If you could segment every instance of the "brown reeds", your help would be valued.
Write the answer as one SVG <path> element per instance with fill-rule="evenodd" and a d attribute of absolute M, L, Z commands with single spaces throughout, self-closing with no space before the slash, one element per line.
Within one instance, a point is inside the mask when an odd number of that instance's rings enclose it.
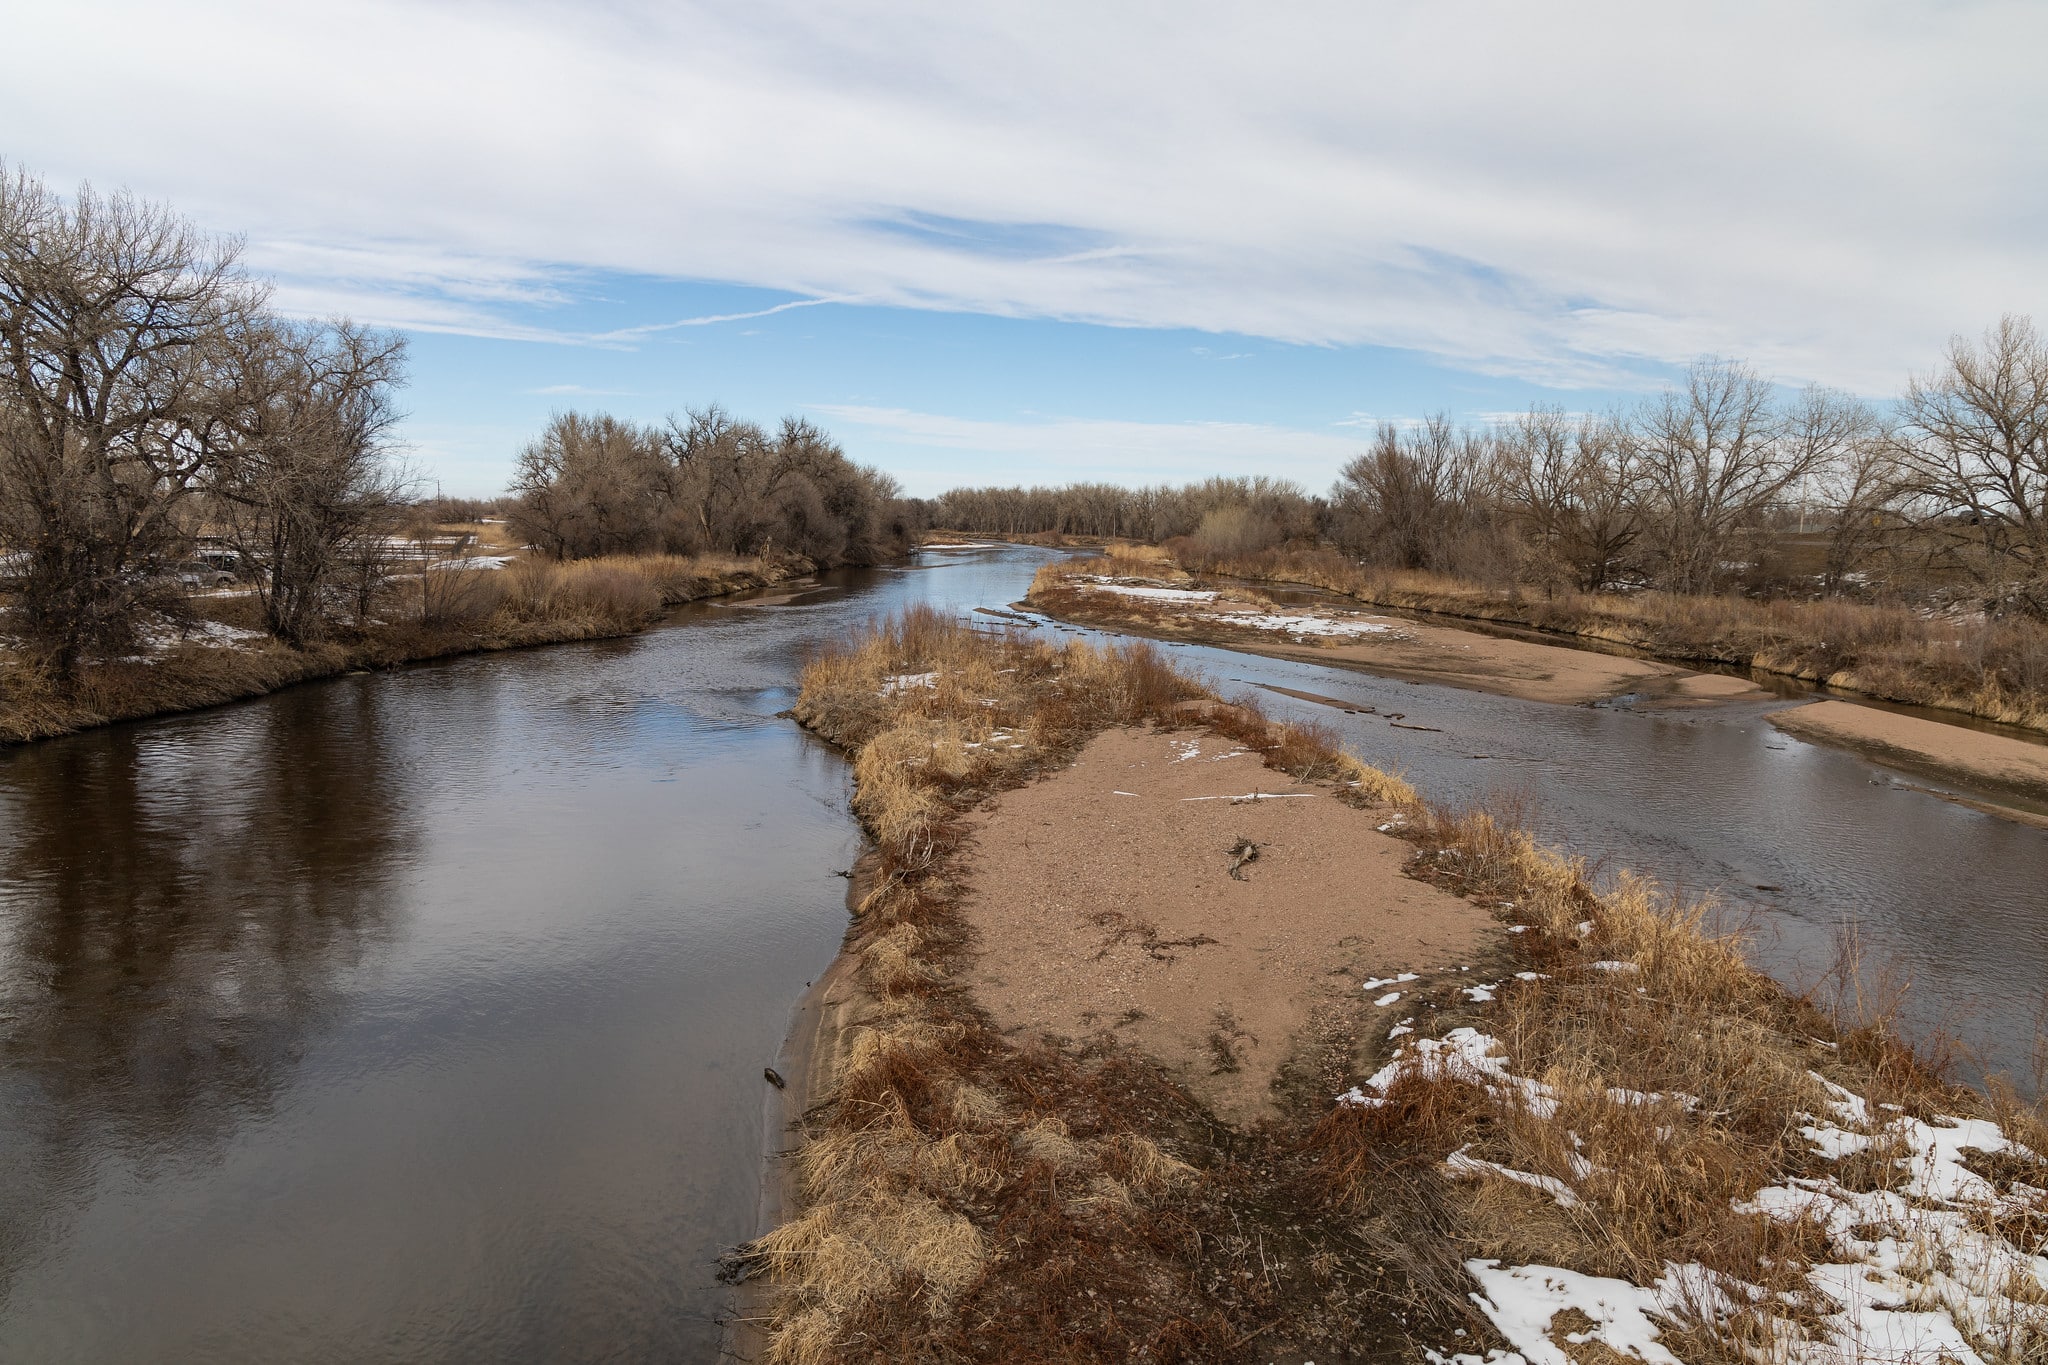
<path fill-rule="evenodd" d="M 1223 705 L 1144 644 L 1100 648 L 976 628 L 916 607 L 810 662 L 795 713 L 804 724 L 854 751 L 855 810 L 874 843 L 869 870 L 876 888 L 861 901 L 847 947 L 870 1004 L 828 1094 L 810 1111 L 793 1165 L 802 1214 L 745 1249 L 741 1261 L 774 1275 L 771 1361 L 950 1359 L 1078 1361 L 1229 1359 L 1243 1326 L 1198 1284 L 1197 1236 L 1185 1210 L 1198 1173 L 1173 1150 L 1174 1134 L 1208 1122 L 1159 1069 L 1118 1051 L 1019 1046 L 1000 1038 L 954 983 L 965 932 L 956 908 L 960 811 L 1071 757 L 1085 740 L 1111 725 L 1211 724 L 1295 773 L 1344 774 L 1377 792 L 1388 779 L 1334 753 L 1326 734 L 1271 722 L 1249 707 Z"/>

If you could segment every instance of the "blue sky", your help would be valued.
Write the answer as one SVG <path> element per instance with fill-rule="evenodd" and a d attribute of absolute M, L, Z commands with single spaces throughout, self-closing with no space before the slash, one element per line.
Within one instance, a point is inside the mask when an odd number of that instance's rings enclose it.
<path fill-rule="evenodd" d="M 901 0 L 336 0 L 316 8 L 246 0 L 73 0 L 12 13 L 9 38 L 20 52 L 91 53 L 94 98 L 77 98 L 78 61 L 17 62 L 0 88 L 0 155 L 65 189 L 84 180 L 169 201 L 210 229 L 239 234 L 281 309 L 405 328 L 415 347 L 406 435 L 422 473 L 451 494 L 492 493 L 550 410 L 577 405 L 649 418 L 710 401 L 763 421 L 800 411 L 921 494 L 960 482 L 1179 479 L 1226 471 L 1277 473 L 1320 488 L 1377 418 L 1480 417 L 1542 401 L 1593 409 L 1652 390 L 1701 354 L 1741 357 L 1787 385 L 1817 382 L 1880 398 L 2005 311 L 2048 316 L 2048 6 L 2033 0 L 1729 0 L 1710 6 L 1648 6 L 1628 0 L 1120 4 L 1006 0 L 954 7 Z"/>
<path fill-rule="evenodd" d="M 650 421 L 711 402 L 764 421 L 802 413 L 834 433 L 856 459 L 886 468 L 918 495 L 965 483 L 1094 480 L 1143 484 L 1220 473 L 1266 472 L 1321 489 L 1378 422 L 1444 409 L 1476 422 L 1541 401 L 1589 409 L 1636 396 L 1630 388 L 1559 388 L 1461 369 L 1408 349 L 1288 343 L 1250 336 L 838 303 L 812 304 L 749 317 L 797 300 L 775 291 L 612 277 L 578 282 L 591 299 L 537 310 L 531 324 L 597 334 L 658 320 L 721 319 L 613 340 L 569 344 L 422 331 L 413 337 L 409 432 L 419 461 L 451 494 L 490 491 L 502 481 L 507 455 L 557 409 L 598 409 Z"/>

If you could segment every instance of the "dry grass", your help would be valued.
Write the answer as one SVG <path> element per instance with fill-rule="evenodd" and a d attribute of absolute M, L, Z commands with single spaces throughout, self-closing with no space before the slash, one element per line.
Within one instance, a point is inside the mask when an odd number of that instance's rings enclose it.
<path fill-rule="evenodd" d="M 173 645 L 147 658 L 89 663 L 73 684 L 63 689 L 0 646 L 0 744 L 41 739 L 117 721 L 196 709 L 264 694 L 294 683 L 362 668 L 384 668 L 457 654 L 630 635 L 655 622 L 666 605 L 778 583 L 811 571 L 810 562 L 794 558 L 765 561 L 728 557 L 627 556 L 563 563 L 525 558 L 500 571 L 444 570 L 395 579 L 385 588 L 375 623 L 296 651 L 270 639 L 225 646 L 196 640 Z M 207 618 L 253 631 L 261 626 L 253 599 L 208 599 L 197 602 Z"/>
<path fill-rule="evenodd" d="M 1249 579 L 1317 587 L 1374 605 L 1519 626 L 1619 644 L 1660 659 L 1741 666 L 1816 682 L 1888 700 L 1935 707 L 2034 729 L 2048 729 L 2048 626 L 2018 618 L 1988 619 L 1975 615 L 1944 616 L 1893 606 L 1834 600 L 1756 600 L 1732 596 L 1689 597 L 1649 591 L 1624 595 L 1493 587 L 1439 575 L 1363 568 L 1331 550 L 1279 550 L 1226 559 L 1203 556 L 1177 541 L 1179 567 Z"/>
<path fill-rule="evenodd" d="M 1886 1026 L 1884 999 L 1797 999 L 1746 965 L 1740 938 L 1713 930 L 1708 907 L 1679 905 L 1628 876 L 1597 892 L 1581 864 L 1538 848 L 1510 811 L 1447 813 L 1335 748 L 1331 735 L 1217 701 L 1143 645 L 1096 648 L 973 628 L 920 609 L 822 655 L 807 668 L 797 717 L 854 752 L 857 812 L 876 845 L 848 946 L 873 1005 L 835 1087 L 808 1112 L 794 1166 L 801 1216 L 745 1250 L 741 1263 L 772 1275 L 769 1360 L 1251 1361 L 1278 1339 L 1341 1358 L 1414 1359 L 1423 1347 L 1482 1350 L 1499 1340 L 1472 1306 L 1466 1260 L 1486 1256 L 1650 1283 L 1672 1263 L 1702 1266 L 1765 1293 L 1763 1303 L 1674 1313 L 1664 1337 L 1689 1363 L 1783 1358 L 1788 1331 L 1815 1330 L 1826 1308 L 1807 1290 L 1806 1269 L 1829 1252 L 1819 1223 L 1736 1212 L 1758 1189 L 1821 1172 L 1890 1189 L 1901 1177 L 1882 1141 L 1851 1163 L 1823 1164 L 1801 1131 L 1831 1100 L 1820 1076 L 1906 1115 L 1985 1114 L 2043 1152 L 2042 1115 L 2007 1090 L 1980 1096 L 1949 1087 Z M 1149 1062 L 1106 1038 L 1064 1048 L 1002 1039 L 955 983 L 968 946 L 955 904 L 963 856 L 958 815 L 992 793 L 1063 763 L 1102 727 L 1150 723 L 1211 725 L 1293 774 L 1347 785 L 1361 804 L 1396 805 L 1417 851 L 1409 872 L 1492 906 L 1516 925 L 1496 1002 L 1478 1007 L 1443 995 L 1433 1023 L 1477 1022 L 1498 1041 L 1508 1071 L 1543 1087 L 1555 1110 L 1539 1113 L 1510 1088 L 1410 1070 L 1376 1107 L 1329 1102 L 1385 1056 L 1384 1019 L 1362 1007 L 1330 1044 L 1293 1059 L 1282 1077 L 1284 1118 L 1247 1132 L 1223 1128 Z M 2041 1164 L 2016 1157 L 1991 1174 L 2014 1199 L 1981 1220 L 2015 1247 L 2048 1238 L 2048 1212 L 2022 1203 L 2025 1182 L 2048 1183 Z M 1455 1178 L 1445 1159 L 1457 1152 L 1562 1183 L 1577 1196 L 1569 1205 L 1507 1178 Z M 1989 1360 L 2028 1360 L 2038 1337 L 1978 1342 Z M 1240 1030 L 1219 1016 L 1211 1043 L 1218 1068 L 1232 1064 Z"/>
<path fill-rule="evenodd" d="M 1326 736 L 1219 703 L 1144 644 L 1103 648 L 982 630 L 916 608 L 810 663 L 795 712 L 803 723 L 854 751 L 855 809 L 873 841 L 873 891 L 861 902 L 848 944 L 876 1013 L 855 1035 L 834 1092 L 810 1112 L 794 1167 L 803 1214 L 746 1249 L 742 1261 L 775 1277 L 770 1361 L 908 1360 L 1189 1361 L 1227 1359 L 1243 1328 L 1197 1281 L 1199 1237 L 1187 1210 L 1197 1171 L 1171 1150 L 1177 1134 L 1207 1124 L 1192 1101 L 1143 1060 L 1115 1052 L 1021 1047 L 1001 1039 L 953 983 L 965 942 L 956 906 L 960 811 L 1069 758 L 1106 726 L 1199 721 L 1221 728 L 1290 772 L 1338 771 Z M 1376 785 L 1386 780 L 1350 760 L 1343 768 Z"/>

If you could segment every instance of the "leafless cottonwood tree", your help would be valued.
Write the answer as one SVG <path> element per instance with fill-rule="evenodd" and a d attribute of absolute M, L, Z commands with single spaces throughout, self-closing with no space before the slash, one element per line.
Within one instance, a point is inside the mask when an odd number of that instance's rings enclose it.
<path fill-rule="evenodd" d="M 1484 494 L 1491 482 L 1492 443 L 1488 434 L 1455 427 L 1447 414 L 1435 414 L 1418 427 L 1404 432 L 1391 424 L 1380 424 L 1372 448 L 1343 466 L 1332 494 L 1334 524 L 1343 547 L 1402 569 L 1450 569 L 1456 545 L 1484 516 Z"/>
<path fill-rule="evenodd" d="M 899 490 L 893 478 L 850 461 L 835 441 L 806 419 L 787 418 L 773 435 L 714 406 L 671 419 L 657 430 L 602 415 L 558 414 L 521 455 L 511 525 L 546 553 L 561 558 L 657 550 L 679 553 L 721 552 L 750 555 L 786 551 L 823 565 L 873 563 L 906 534 L 892 519 Z"/>
<path fill-rule="evenodd" d="M 394 334 L 377 332 L 346 321 L 318 324 L 272 320 L 246 330 L 236 362 L 240 389 L 231 417 L 237 428 L 209 486 L 214 510 L 230 542 L 253 568 L 267 628 L 279 639 L 299 648 L 319 636 L 344 593 L 356 599 L 359 616 L 366 584 L 352 573 L 364 549 L 390 532 L 407 493 L 404 478 L 392 459 L 392 433 L 399 416 L 393 396 L 404 380 L 405 341 Z"/>
<path fill-rule="evenodd" d="M 1670 389 L 1644 407 L 1634 424 L 1640 451 L 1640 470 L 1648 506 L 1649 541 L 1666 587 L 1683 593 L 1711 591 L 1724 563 L 1774 506 L 1785 501 L 1803 480 L 1847 447 L 1868 421 L 1860 406 L 1826 390 L 1808 390 L 1788 412 L 1777 407 L 1771 384 L 1744 364 L 1707 360 L 1690 367 L 1684 387 Z"/>
<path fill-rule="evenodd" d="M 1499 434 L 1495 491 L 1510 521 L 1522 534 L 1541 577 L 1561 574 L 1584 591 L 1597 591 L 1619 578 L 1643 529 L 1639 449 L 1625 422 L 1613 416 L 1570 416 L 1558 407 L 1534 406 Z"/>
<path fill-rule="evenodd" d="M 1932 376 L 1911 381 L 1903 404 L 1906 424 L 1897 447 L 1909 494 L 1922 522 L 1944 539 L 1949 559 L 1983 586 L 1991 605 L 2048 620 L 2048 343 L 2028 318 L 2008 315 L 1988 330 L 1980 343 L 1952 338 L 1943 366 Z"/>
<path fill-rule="evenodd" d="M 25 172 L 0 169 L 0 495 L 0 539 L 26 557 L 15 632 L 58 680 L 69 681 L 88 654 L 126 652 L 148 611 L 177 611 L 181 598 L 154 570 L 182 533 L 177 517 L 231 429 L 218 418 L 233 398 L 232 356 L 236 339 L 259 315 L 264 293 L 238 269 L 236 243 L 204 235 L 166 208 L 83 188 L 68 203 Z"/>
<path fill-rule="evenodd" d="M 519 500 L 509 520 L 516 533 L 553 558 L 568 558 L 646 551 L 656 548 L 661 520 L 674 499 L 671 473 L 658 440 L 634 424 L 607 416 L 566 412 L 552 418 L 540 436 L 521 451 L 512 490 Z"/>

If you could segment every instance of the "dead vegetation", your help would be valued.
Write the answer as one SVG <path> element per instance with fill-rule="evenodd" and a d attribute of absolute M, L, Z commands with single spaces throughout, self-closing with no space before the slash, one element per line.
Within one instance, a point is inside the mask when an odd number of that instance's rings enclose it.
<path fill-rule="evenodd" d="M 118 721 L 196 709 L 264 694 L 306 680 L 466 653 L 630 635 L 654 622 L 666 606 L 780 582 L 811 571 L 810 562 L 798 559 L 647 555 L 560 562 L 520 559 L 497 571 L 454 569 L 417 573 L 387 581 L 367 622 L 297 648 L 260 636 L 263 624 L 254 598 L 196 598 L 197 617 L 183 626 L 165 623 L 162 643 L 148 654 L 85 660 L 69 683 L 63 685 L 0 642 L 0 743 L 36 740 Z M 207 627 L 224 627 L 249 633 L 225 643 Z"/>
<path fill-rule="evenodd" d="M 1414 1359 L 1425 1350 L 1483 1353 L 1504 1341 L 1474 1284 L 1483 1265 L 1548 1267 L 1660 1289 L 1654 1331 L 1684 1361 L 1795 1360 L 1839 1330 L 1841 1306 L 1815 1285 L 1812 1268 L 1849 1253 L 1826 1211 L 1764 1207 L 1773 1191 L 1883 1190 L 1892 1240 L 1955 1269 L 1965 1248 L 2003 1247 L 2023 1266 L 2048 1237 L 2042 1116 L 2007 1089 L 1986 1097 L 1950 1088 L 1848 990 L 1821 1001 L 1795 998 L 1745 964 L 1739 939 L 1712 931 L 1705 907 L 1676 905 L 1627 876 L 1596 893 L 1583 865 L 1540 849 L 1506 816 L 1445 812 L 1334 748 L 1328 736 L 1220 703 L 1142 644 L 1102 649 L 971 628 L 922 609 L 820 657 L 807 671 L 797 717 L 854 752 L 857 811 L 874 842 L 874 889 L 860 904 L 847 944 L 872 1003 L 830 1093 L 813 1096 L 792 1161 L 799 1216 L 739 1252 L 734 1266 L 770 1277 L 769 1361 L 1252 1361 L 1295 1349 L 1322 1361 Z M 1147 723 L 1213 726 L 1296 777 L 1343 783 L 1360 804 L 1399 806 L 1396 824 L 1418 847 L 1409 872 L 1494 908 L 1512 927 L 1497 981 L 1417 986 L 1418 1036 L 1398 1046 L 1363 998 L 1281 1069 L 1279 1118 L 1244 1131 L 1223 1125 L 1111 1030 L 1073 1046 L 1002 1038 L 957 982 L 969 946 L 955 902 L 964 869 L 959 816 L 993 793 L 1061 764 L 1103 727 Z M 2047 1328 L 2030 1306 L 2048 1293 L 2016 1273 L 1991 1311 L 1926 1276 L 1912 1305 L 1951 1311 L 1985 1361 L 2036 1360 Z M 1943 1114 L 1997 1121 L 2010 1145 L 1967 1154 L 1993 1199 L 1931 1198 L 1911 1157 Z M 1618 1358 L 1576 1305 L 1559 1305 L 1548 1328 L 1580 1360 Z M 1258 1044 L 1226 1010 L 1205 1041 L 1214 1068 L 1228 1072 Z M 1104 932 L 1144 938 L 1148 926 L 1115 916 Z"/>
<path fill-rule="evenodd" d="M 1735 596 L 1690 596 L 1649 590 L 1626 594 L 1499 587 L 1437 574 L 1360 566 L 1331 549 L 1276 549 L 1233 557 L 1195 556 L 1178 567 L 1256 581 L 1321 588 L 1365 604 L 1527 628 L 1625 646 L 1648 656 L 1680 663 L 1714 663 L 1785 675 L 1887 700 L 1939 708 L 2033 729 L 2048 729 L 2048 626 L 2022 616 L 1986 617 L 1977 613 L 1950 614 L 1835 599 L 1761 601 Z"/>

